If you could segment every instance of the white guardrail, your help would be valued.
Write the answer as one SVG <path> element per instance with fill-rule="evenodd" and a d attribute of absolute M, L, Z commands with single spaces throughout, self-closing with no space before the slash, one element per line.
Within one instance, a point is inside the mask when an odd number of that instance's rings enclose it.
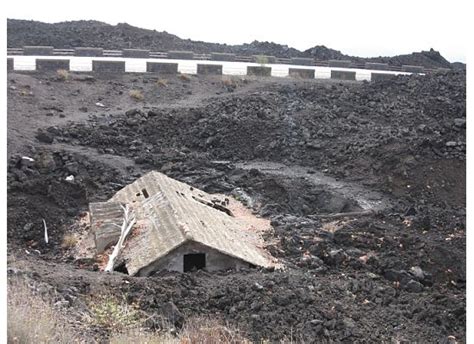
<path fill-rule="evenodd" d="M 92 72 L 92 61 L 125 61 L 125 72 L 140 73 L 146 73 L 146 62 L 171 63 L 178 63 L 178 72 L 188 74 L 197 74 L 197 64 L 222 65 L 222 75 L 247 75 L 247 66 L 261 66 L 260 64 L 251 62 L 196 60 L 187 60 L 159 58 L 133 58 L 113 57 L 109 56 L 105 57 L 89 57 L 67 56 L 33 56 L 11 55 L 6 57 L 13 59 L 13 69 L 16 71 L 36 71 L 36 59 L 53 59 L 57 60 L 62 59 L 70 61 L 70 65 L 69 70 L 79 72 Z M 331 79 L 331 71 L 340 71 L 355 72 L 355 78 L 359 81 L 365 80 L 370 81 L 372 73 L 379 73 L 396 75 L 412 73 L 398 71 L 378 70 L 317 66 L 300 65 L 290 64 L 269 64 L 265 66 L 271 67 L 271 76 L 276 77 L 288 77 L 290 68 L 310 70 L 314 70 L 315 75 L 315 79 Z"/>

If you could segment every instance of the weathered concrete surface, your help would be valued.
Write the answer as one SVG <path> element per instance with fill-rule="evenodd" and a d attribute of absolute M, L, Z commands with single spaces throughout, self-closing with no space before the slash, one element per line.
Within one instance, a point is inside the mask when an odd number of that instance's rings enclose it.
<path fill-rule="evenodd" d="M 356 80 L 356 72 L 348 71 L 331 70 L 331 79 L 348 80 Z"/>
<path fill-rule="evenodd" d="M 194 59 L 194 52 L 190 51 L 168 51 L 167 56 L 168 58 L 173 59 Z"/>
<path fill-rule="evenodd" d="M 119 202 L 98 202 L 96 203 L 91 203 L 89 207 L 91 219 L 91 226 L 94 236 L 97 253 L 101 253 L 109 246 L 117 243 L 121 233 L 121 227 L 123 220 L 124 212 Z"/>
<path fill-rule="evenodd" d="M 201 253 L 205 254 L 206 265 L 205 269 L 210 272 L 222 270 L 235 269 L 237 270 L 245 267 L 249 267 L 249 263 L 243 261 L 239 259 L 231 257 L 211 248 L 196 242 L 189 242 L 175 249 L 159 260 L 141 269 L 137 274 L 139 276 L 148 276 L 155 272 L 163 270 L 172 271 L 183 272 L 184 262 L 184 255 L 188 254 Z"/>
<path fill-rule="evenodd" d="M 222 70 L 223 66 L 222 65 L 212 64 L 197 64 L 197 74 L 206 75 L 222 75 Z"/>
<path fill-rule="evenodd" d="M 271 67 L 259 66 L 247 66 L 247 75 L 252 76 L 267 76 L 267 77 L 271 76 Z"/>
<path fill-rule="evenodd" d="M 127 245 L 122 254 L 129 274 L 134 275 L 144 268 L 161 260 L 174 250 L 190 242 L 195 242 L 220 252 L 225 255 L 239 259 L 255 265 L 264 267 L 273 265 L 273 259 L 262 247 L 263 240 L 257 232 L 250 230 L 248 221 L 228 213 L 229 209 L 225 207 L 226 203 L 224 198 L 215 197 L 153 170 L 117 192 L 108 202 L 117 202 L 130 205 L 133 209 L 137 221 L 133 231 L 127 241 Z M 100 216 L 96 216 L 95 220 L 100 221 Z"/>
<path fill-rule="evenodd" d="M 39 71 L 56 71 L 61 69 L 64 70 L 70 70 L 70 60 L 68 59 L 36 59 L 36 70 Z"/>
<path fill-rule="evenodd" d="M 314 59 L 310 58 L 293 57 L 292 59 L 291 57 L 291 63 L 295 65 L 307 65 L 309 66 L 314 64 Z"/>
<path fill-rule="evenodd" d="M 365 63 L 365 67 L 366 69 L 379 70 L 389 70 L 389 65 L 386 63 L 382 63 L 367 62 Z"/>
<path fill-rule="evenodd" d="M 23 54 L 26 55 L 32 56 L 37 55 L 45 56 L 49 56 L 53 55 L 54 47 L 50 46 L 24 46 L 23 49 Z"/>
<path fill-rule="evenodd" d="M 403 65 L 402 67 L 402 71 L 412 73 L 422 73 L 424 72 L 424 68 L 421 66 L 407 65 Z"/>
<path fill-rule="evenodd" d="M 258 63 L 262 62 L 259 60 L 263 58 L 266 59 L 266 63 L 276 63 L 277 61 L 276 57 L 275 56 L 261 55 L 254 55 L 253 57 L 253 61 L 257 63 Z"/>
<path fill-rule="evenodd" d="M 315 77 L 315 70 L 313 69 L 307 69 L 293 68 L 289 68 L 289 76 L 294 77 L 296 77 L 308 79 L 314 79 Z"/>
<path fill-rule="evenodd" d="M 377 81 L 391 79 L 397 76 L 395 74 L 383 73 L 371 73 L 371 81 Z"/>
<path fill-rule="evenodd" d="M 328 63 L 329 67 L 342 67 L 340 68 L 350 67 L 351 63 L 351 61 L 349 60 L 329 60 Z"/>
<path fill-rule="evenodd" d="M 7 71 L 11 71 L 14 70 L 14 59 L 12 58 L 7 58 Z"/>
<path fill-rule="evenodd" d="M 150 54 L 150 50 L 138 49 L 123 49 L 123 57 L 136 58 L 149 58 Z"/>
<path fill-rule="evenodd" d="M 125 61 L 111 61 L 97 60 L 93 60 L 92 63 L 92 69 L 94 72 L 105 73 L 117 73 L 115 72 L 124 73 L 125 71 Z"/>
<path fill-rule="evenodd" d="M 99 57 L 103 56 L 103 50 L 102 48 L 84 47 L 76 47 L 75 49 L 74 47 L 74 52 L 75 56 L 86 57 Z"/>
<path fill-rule="evenodd" d="M 162 74 L 177 74 L 178 72 L 178 63 L 151 62 L 147 62 L 147 72 Z"/>
<path fill-rule="evenodd" d="M 222 61 L 235 61 L 235 56 L 237 55 L 230 53 L 220 53 L 212 52 L 211 55 L 211 60 Z"/>

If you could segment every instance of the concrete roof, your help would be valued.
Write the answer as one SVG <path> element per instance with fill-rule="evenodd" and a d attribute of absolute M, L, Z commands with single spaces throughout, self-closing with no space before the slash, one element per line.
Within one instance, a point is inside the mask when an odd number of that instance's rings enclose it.
<path fill-rule="evenodd" d="M 212 207 L 212 196 L 200 190 L 168 177 L 160 172 L 152 171 L 125 187 L 114 195 L 108 202 L 118 202 L 128 204 L 133 208 L 137 221 L 133 233 L 126 241 L 126 246 L 122 252 L 129 274 L 134 275 L 142 268 L 150 265 L 176 248 L 189 241 L 197 242 L 230 256 L 234 257 L 258 266 L 268 267 L 273 265 L 273 258 L 261 248 L 262 240 L 256 233 L 249 231 L 248 224 L 219 210 Z"/>

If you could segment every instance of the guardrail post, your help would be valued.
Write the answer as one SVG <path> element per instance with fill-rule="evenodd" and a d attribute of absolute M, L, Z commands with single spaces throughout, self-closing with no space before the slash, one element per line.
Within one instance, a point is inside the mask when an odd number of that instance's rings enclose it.
<path fill-rule="evenodd" d="M 210 64 L 197 64 L 197 74 L 204 75 L 222 75 L 222 71 L 223 67 L 222 65 Z"/>
<path fill-rule="evenodd" d="M 24 55 L 35 56 L 52 56 L 54 53 L 54 48 L 51 46 L 24 46 L 23 49 L 23 53 Z"/>
<path fill-rule="evenodd" d="M 83 47 L 78 47 L 74 48 L 74 56 L 91 57 L 99 57 L 103 56 L 103 48 Z"/>
<path fill-rule="evenodd" d="M 162 74 L 177 74 L 178 72 L 178 63 L 171 63 L 151 62 L 147 62 L 147 72 Z"/>
<path fill-rule="evenodd" d="M 348 80 L 356 80 L 356 72 L 350 71 L 331 70 L 331 79 Z"/>
<path fill-rule="evenodd" d="M 70 60 L 68 59 L 36 59 L 36 71 L 45 71 L 70 70 Z"/>
<path fill-rule="evenodd" d="M 101 73 L 124 73 L 125 71 L 125 61 L 111 61 L 97 60 L 93 60 L 92 63 L 92 69 L 94 72 Z"/>
<path fill-rule="evenodd" d="M 297 77 L 307 79 L 314 79 L 315 77 L 315 70 L 313 69 L 305 69 L 293 68 L 289 68 L 289 76 L 293 77 Z"/>
<path fill-rule="evenodd" d="M 259 66 L 247 66 L 247 75 L 252 76 L 263 76 L 267 77 L 271 76 L 271 67 Z"/>

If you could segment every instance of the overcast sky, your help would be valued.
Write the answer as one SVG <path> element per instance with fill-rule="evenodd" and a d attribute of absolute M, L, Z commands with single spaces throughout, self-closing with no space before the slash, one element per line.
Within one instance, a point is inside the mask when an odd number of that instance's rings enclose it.
<path fill-rule="evenodd" d="M 466 23 L 467 1 L 456 0 L 442 1 L 401 0 L 395 1 L 372 0 L 322 1 L 300 1 L 296 0 L 278 1 L 239 0 L 233 1 L 187 0 L 154 1 L 82 0 L 71 1 L 41 0 L 5 1 L 8 18 L 37 20 L 51 23 L 68 20 L 91 19 L 114 24 L 125 22 L 139 27 L 172 33 L 182 38 L 232 44 L 248 43 L 254 40 L 271 41 L 304 50 L 317 45 L 322 45 L 339 50 L 346 54 L 365 57 L 374 56 L 390 56 L 435 48 L 451 62 L 466 60 L 467 27 Z"/>

